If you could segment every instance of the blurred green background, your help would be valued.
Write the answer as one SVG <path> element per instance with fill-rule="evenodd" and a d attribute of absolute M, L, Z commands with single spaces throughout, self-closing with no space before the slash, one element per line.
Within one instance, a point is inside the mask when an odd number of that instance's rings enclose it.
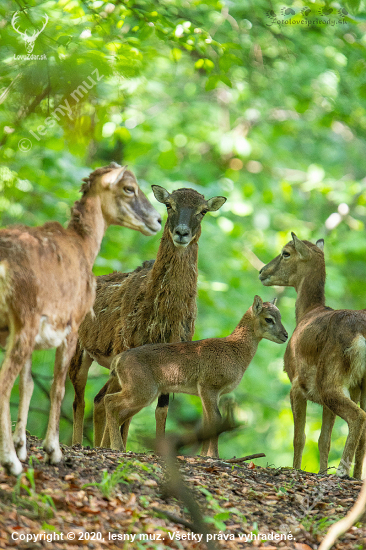
<path fill-rule="evenodd" d="M 0 5 L 1 48 L 0 99 L 0 191 L 1 225 L 22 222 L 33 226 L 55 218 L 65 224 L 83 176 L 113 160 L 130 166 L 154 206 L 165 216 L 164 207 L 155 201 L 149 185 L 160 184 L 170 191 L 183 186 L 194 187 L 207 197 L 222 194 L 229 199 L 216 215 L 208 215 L 203 222 L 199 256 L 198 317 L 194 339 L 228 335 L 258 293 L 264 300 L 277 296 L 284 323 L 290 334 L 294 327 L 295 289 L 264 288 L 258 280 L 258 258 L 265 263 L 272 259 L 295 231 L 301 239 L 325 238 L 327 304 L 335 308 L 366 308 L 365 274 L 366 160 L 366 14 L 364 2 L 333 3 L 296 1 L 285 6 L 275 2 L 196 0 L 84 1 L 78 0 L 13 2 L 5 0 Z M 292 464 L 292 417 L 289 399 L 290 384 L 282 369 L 284 347 L 264 340 L 240 385 L 234 393 L 236 419 L 242 423 L 241 430 L 220 436 L 220 451 L 222 458 L 262 452 L 267 455 L 257 463 L 287 466 Z M 95 274 L 133 270 L 142 261 L 156 257 L 160 235 L 150 238 L 124 228 L 110 227 L 94 267 Z M 30 433 L 43 437 L 47 421 L 54 352 L 34 352 L 33 370 L 36 383 L 28 423 Z M 175 394 L 168 416 L 168 430 L 183 430 L 194 427 L 201 415 L 199 398 Z M 318 467 L 317 439 L 320 431 L 321 407 L 309 403 L 303 468 L 315 472 Z M 128 449 L 144 451 L 143 436 L 155 433 L 154 407 L 141 411 L 132 422 Z M 92 441 L 92 402 L 109 372 L 93 363 L 87 388 L 85 445 Z M 68 380 L 60 434 L 62 443 L 71 443 L 73 390 Z M 348 427 L 338 419 L 333 433 L 330 465 L 338 465 Z M 30 35 L 48 19 L 47 25 L 35 41 L 32 59 L 25 59 L 25 42 L 11 25 L 14 12 L 18 12 L 15 28 Z M 17 387 L 12 394 L 12 416 L 16 419 Z"/>

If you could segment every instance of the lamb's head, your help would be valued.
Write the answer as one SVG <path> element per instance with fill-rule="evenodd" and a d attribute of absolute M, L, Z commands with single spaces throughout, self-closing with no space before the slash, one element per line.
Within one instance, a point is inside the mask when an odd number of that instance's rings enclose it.
<path fill-rule="evenodd" d="M 276 298 L 271 302 L 263 302 L 261 298 L 256 294 L 252 307 L 252 311 L 254 331 L 255 335 L 260 338 L 264 338 L 279 343 L 287 342 L 288 334 L 281 321 L 281 315 L 279 309 L 275 306 Z"/>
<path fill-rule="evenodd" d="M 112 224 L 121 225 L 139 231 L 143 234 L 148 236 L 156 234 L 161 229 L 161 218 L 159 214 L 150 203 L 145 195 L 140 188 L 133 173 L 126 166 L 122 167 L 113 161 L 110 165 L 96 170 L 87 178 L 84 179 L 84 184 L 81 190 L 85 193 L 96 194 L 100 196 L 102 210 L 105 221 L 108 225 Z"/>
<path fill-rule="evenodd" d="M 205 214 L 210 211 L 216 211 L 226 202 L 226 197 L 219 196 L 206 200 L 203 195 L 192 189 L 186 188 L 179 189 L 170 193 L 162 187 L 154 184 L 152 188 L 156 199 L 160 202 L 166 205 L 168 214 L 167 225 L 172 241 L 176 247 L 183 248 L 187 247 L 192 242 L 197 242 L 201 232 L 201 222 Z"/>

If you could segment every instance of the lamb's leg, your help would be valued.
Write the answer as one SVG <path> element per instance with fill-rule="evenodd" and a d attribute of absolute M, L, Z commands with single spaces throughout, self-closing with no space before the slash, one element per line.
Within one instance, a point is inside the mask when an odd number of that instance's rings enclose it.
<path fill-rule="evenodd" d="M 158 399 L 157 406 L 155 410 L 156 428 L 156 438 L 164 437 L 165 433 L 166 420 L 167 418 L 169 403 L 169 394 L 161 394 Z"/>
<path fill-rule="evenodd" d="M 93 423 L 94 447 L 98 447 L 102 446 L 102 440 L 104 440 L 104 435 L 106 428 L 106 416 L 104 398 L 108 391 L 108 386 L 109 380 L 107 382 L 94 398 Z"/>
<path fill-rule="evenodd" d="M 85 389 L 89 370 L 93 360 L 87 352 L 86 350 L 82 350 L 78 343 L 76 351 L 71 361 L 69 369 L 69 375 L 74 388 L 75 394 L 73 405 L 73 429 L 72 444 L 83 444 L 83 429 L 85 405 Z"/>
<path fill-rule="evenodd" d="M 17 422 L 13 436 L 13 440 L 17 455 L 21 461 L 25 461 L 27 456 L 26 441 L 26 427 L 30 402 L 34 388 L 34 384 L 31 372 L 31 357 L 25 363 L 20 373 L 19 382 L 19 400 L 18 417 Z"/>
<path fill-rule="evenodd" d="M 101 440 L 99 445 L 97 446 L 104 448 L 111 448 L 110 439 L 110 435 L 109 428 L 107 424 L 105 424 L 105 429 Z"/>
<path fill-rule="evenodd" d="M 9 474 L 18 475 L 22 472 L 22 466 L 16 454 L 12 438 L 10 407 L 10 396 L 14 383 L 22 368 L 30 361 L 33 348 L 34 339 L 34 335 L 29 327 L 23 327 L 22 331 L 16 330 L 14 320 L 10 319 L 9 326 L 9 334 L 5 357 L 0 370 L 0 390 L 1 394 L 0 405 L 0 462 Z"/>
<path fill-rule="evenodd" d="M 322 422 L 321 431 L 318 442 L 319 453 L 320 465 L 319 473 L 327 473 L 328 463 L 328 458 L 330 449 L 331 441 L 331 436 L 336 416 L 328 407 L 324 405 L 323 408 Z"/>
<path fill-rule="evenodd" d="M 107 395 L 104 397 L 104 401 L 106 416 L 106 427 L 101 445 L 103 448 L 107 443 L 108 434 L 107 433 L 109 430 L 110 446 L 113 449 L 125 452 L 126 450 L 119 428 L 121 423 L 123 423 L 131 418 L 140 411 L 144 407 L 137 405 L 133 406 L 131 400 L 125 396 L 123 390 L 122 392 Z"/>
<path fill-rule="evenodd" d="M 307 400 L 303 395 L 298 385 L 297 380 L 294 379 L 290 394 L 291 404 L 294 422 L 294 438 L 293 442 L 294 448 L 294 453 L 293 468 L 297 469 L 301 469 L 301 465 L 302 455 L 305 443 L 305 428 L 306 416 Z"/>
<path fill-rule="evenodd" d="M 93 422 L 94 442 L 94 446 L 97 447 L 101 446 L 104 437 L 106 425 L 106 420 L 105 397 L 107 395 L 121 392 L 121 388 L 117 376 L 115 376 L 114 371 L 112 371 L 108 380 L 101 390 L 98 393 L 94 399 Z M 106 442 L 107 438 L 103 441 Z M 127 427 L 128 429 L 129 423 Z"/>
<path fill-rule="evenodd" d="M 77 341 L 77 331 L 69 334 L 64 342 L 57 348 L 56 353 L 54 371 L 54 376 L 50 392 L 51 400 L 49 421 L 46 436 L 42 446 L 47 455 L 46 460 L 52 464 L 56 464 L 60 462 L 62 458 L 62 454 L 59 443 L 59 425 L 62 401 L 65 393 L 65 383 L 70 361 L 75 352 Z"/>
<path fill-rule="evenodd" d="M 202 401 L 203 413 L 203 422 L 204 434 L 217 428 L 220 424 L 222 420 L 218 405 L 218 396 L 217 392 L 209 389 L 200 387 L 199 390 L 199 395 Z M 218 435 L 216 435 L 210 438 L 208 448 L 206 452 L 207 456 L 219 457 L 218 446 Z"/>
<path fill-rule="evenodd" d="M 128 420 L 124 421 L 120 428 L 120 431 L 123 443 L 124 448 L 126 449 L 127 443 L 127 439 L 128 435 L 129 427 L 131 423 L 132 418 L 131 416 Z"/>

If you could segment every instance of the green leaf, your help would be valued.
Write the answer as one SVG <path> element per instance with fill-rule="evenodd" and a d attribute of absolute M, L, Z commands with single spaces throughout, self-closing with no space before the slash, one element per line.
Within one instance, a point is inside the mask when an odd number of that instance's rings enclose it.
<path fill-rule="evenodd" d="M 232 88 L 232 81 L 231 83 L 230 79 L 223 75 L 220 75 L 220 80 L 229 87 Z"/>
<path fill-rule="evenodd" d="M 221 79 L 219 75 L 211 75 L 207 80 L 205 87 L 206 91 L 209 91 L 216 88 L 218 83 Z"/>

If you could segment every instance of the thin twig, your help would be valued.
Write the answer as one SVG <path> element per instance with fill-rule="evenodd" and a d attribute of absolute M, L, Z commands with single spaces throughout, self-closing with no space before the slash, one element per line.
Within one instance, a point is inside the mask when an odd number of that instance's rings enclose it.
<path fill-rule="evenodd" d="M 192 434 L 176 435 L 171 435 L 165 438 L 160 438 L 156 440 L 154 445 L 156 452 L 162 456 L 164 460 L 166 468 L 166 476 L 164 492 L 167 496 L 174 497 L 181 501 L 188 510 L 193 523 L 184 522 L 179 518 L 168 513 L 163 512 L 174 521 L 176 521 L 189 528 L 193 532 L 202 534 L 208 550 L 217 550 L 217 545 L 211 538 L 211 534 L 205 522 L 199 505 L 184 482 L 178 467 L 176 456 L 180 448 L 200 443 L 217 436 L 223 432 L 233 430 L 236 426 L 233 425 L 232 411 L 229 409 L 225 420 L 218 425 L 207 430 L 201 429 Z"/>
<path fill-rule="evenodd" d="M 174 444 L 174 437 L 159 438 L 156 443 L 156 451 L 163 457 L 166 468 L 166 478 L 164 492 L 167 496 L 174 497 L 181 501 L 188 511 L 193 521 L 189 529 L 198 534 L 202 534 L 207 546 L 208 550 L 217 550 L 217 546 L 213 540 L 209 540 L 210 531 L 207 529 L 207 525 L 204 521 L 199 505 L 193 497 L 183 480 L 180 472 L 177 466 L 176 456 L 177 448 Z"/>
<path fill-rule="evenodd" d="M 228 459 L 225 459 L 224 462 L 231 463 L 238 463 L 257 458 L 265 457 L 266 455 L 263 453 L 257 453 L 259 454 L 255 454 L 244 456 L 244 457 Z"/>

